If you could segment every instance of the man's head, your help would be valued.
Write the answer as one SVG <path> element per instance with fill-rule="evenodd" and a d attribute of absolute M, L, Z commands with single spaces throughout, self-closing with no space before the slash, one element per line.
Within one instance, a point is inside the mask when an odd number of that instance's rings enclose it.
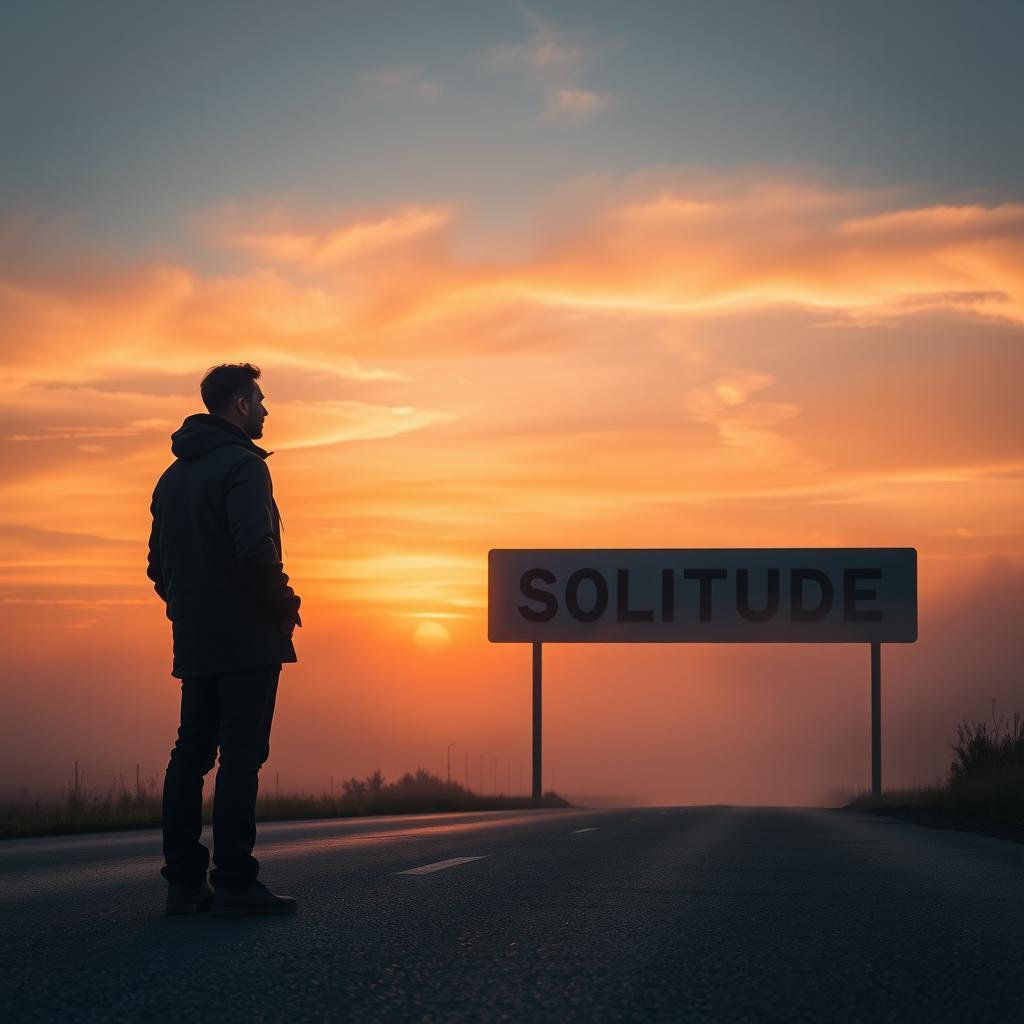
<path fill-rule="evenodd" d="M 253 440 L 262 437 L 264 419 L 269 414 L 263 404 L 264 397 L 257 381 L 261 373 L 259 368 L 249 363 L 239 364 L 222 364 L 208 370 L 200 385 L 201 397 L 208 411 L 229 421 L 239 427 Z"/>

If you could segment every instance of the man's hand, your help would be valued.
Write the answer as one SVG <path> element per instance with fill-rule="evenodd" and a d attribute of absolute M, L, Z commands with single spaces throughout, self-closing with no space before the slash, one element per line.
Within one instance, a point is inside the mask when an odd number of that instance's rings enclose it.
<path fill-rule="evenodd" d="M 291 637 L 296 625 L 301 626 L 302 624 L 298 611 L 296 611 L 293 619 L 279 621 L 279 627 L 287 636 Z"/>

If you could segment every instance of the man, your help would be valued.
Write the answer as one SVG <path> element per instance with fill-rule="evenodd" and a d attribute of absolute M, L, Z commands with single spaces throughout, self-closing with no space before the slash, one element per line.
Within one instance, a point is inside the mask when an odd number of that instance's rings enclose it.
<path fill-rule="evenodd" d="M 173 435 L 171 449 L 177 460 L 162 474 L 153 493 L 148 573 L 173 625 L 173 676 L 181 679 L 181 727 L 166 771 L 163 795 L 163 876 L 168 882 L 167 914 L 187 914 L 210 909 L 218 916 L 295 912 L 296 900 L 272 894 L 257 878 L 259 863 L 252 855 L 256 837 L 255 814 L 259 770 L 269 755 L 269 739 L 281 664 L 297 661 L 291 637 L 299 619 L 300 600 L 289 585 L 282 564 L 279 516 L 265 459 L 271 454 L 252 442 L 262 436 L 266 410 L 257 367 L 247 364 L 214 366 L 205 376 L 199 390 L 209 414 L 190 415 Z M 213 811 L 213 870 L 208 881 L 209 849 L 200 843 L 203 779 L 213 766 L 220 747 Z"/>

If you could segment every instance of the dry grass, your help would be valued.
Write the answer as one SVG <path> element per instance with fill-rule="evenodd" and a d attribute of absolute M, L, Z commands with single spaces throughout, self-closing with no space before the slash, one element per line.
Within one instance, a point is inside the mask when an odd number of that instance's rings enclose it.
<path fill-rule="evenodd" d="M 482 796 L 420 769 L 389 784 L 378 771 L 363 780 L 353 778 L 343 783 L 341 796 L 261 793 L 257 806 L 258 821 L 295 820 L 374 815 L 518 809 L 538 806 L 528 797 L 502 796 Z M 69 785 L 67 791 L 53 798 L 34 798 L 25 793 L 17 798 L 0 801 L 0 838 L 5 838 L 159 827 L 161 823 L 161 795 L 154 780 L 129 790 L 122 781 L 103 794 L 93 794 Z M 549 807 L 570 806 L 564 799 L 549 791 L 540 805 Z M 212 809 L 212 791 L 204 800 L 203 823 L 210 824 Z"/>
<path fill-rule="evenodd" d="M 889 791 L 876 798 L 867 793 L 859 794 L 847 807 L 852 810 L 903 810 L 978 819 L 1017 826 L 1024 825 L 1024 723 L 1019 712 L 1013 715 L 1012 724 L 996 714 L 994 707 L 992 724 L 964 721 L 958 724 L 956 742 L 952 744 L 953 757 L 946 783 L 935 786 Z"/>

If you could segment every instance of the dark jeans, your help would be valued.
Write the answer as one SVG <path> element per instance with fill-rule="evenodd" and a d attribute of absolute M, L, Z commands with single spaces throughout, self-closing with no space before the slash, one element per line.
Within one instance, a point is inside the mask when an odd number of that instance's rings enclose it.
<path fill-rule="evenodd" d="M 169 882 L 201 883 L 211 859 L 207 847 L 200 843 L 203 778 L 213 767 L 220 746 L 220 763 L 216 777 L 213 811 L 213 869 L 209 879 L 216 889 L 244 890 L 258 877 L 259 863 L 252 855 L 256 837 L 255 811 L 259 770 L 269 756 L 269 740 L 281 667 L 279 663 L 212 675 L 182 679 L 181 722 L 166 772 L 163 794 L 163 849 L 166 865 L 160 872 Z"/>

